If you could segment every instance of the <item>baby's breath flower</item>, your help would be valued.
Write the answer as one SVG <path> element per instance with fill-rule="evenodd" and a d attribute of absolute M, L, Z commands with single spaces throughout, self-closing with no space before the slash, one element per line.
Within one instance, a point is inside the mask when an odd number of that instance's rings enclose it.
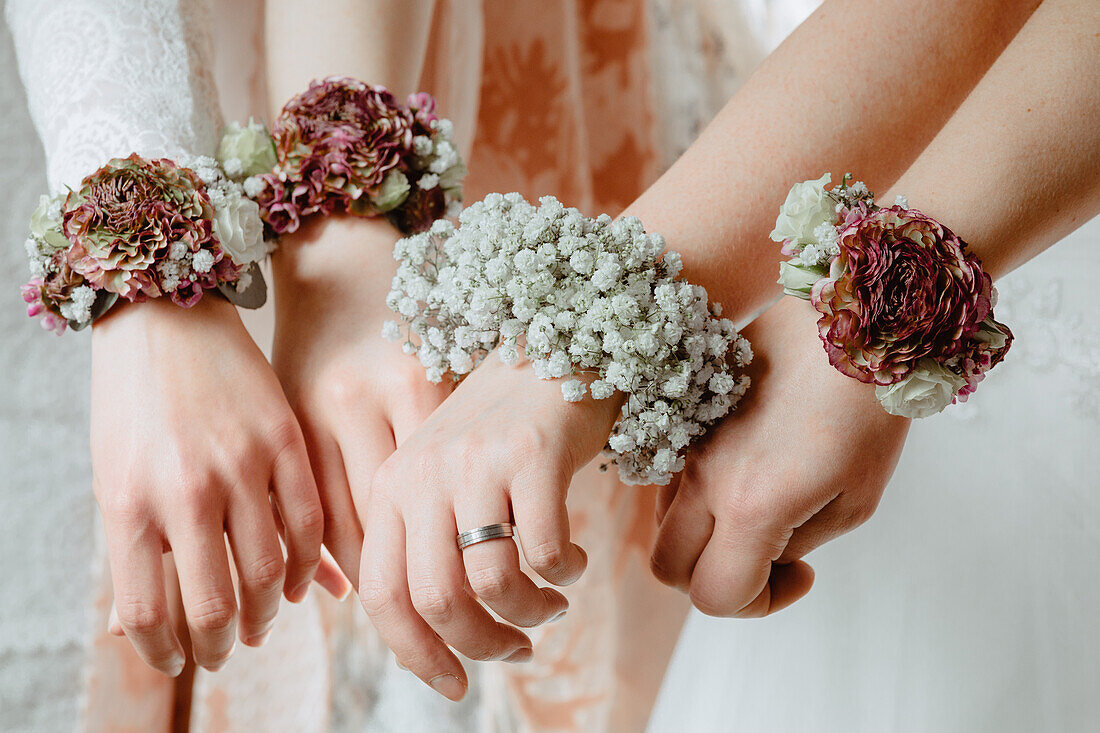
<path fill-rule="evenodd" d="M 547 196 L 535 207 L 515 193 L 489 195 L 460 213 L 460 228 L 439 220 L 428 232 L 399 241 L 394 250 L 399 266 L 386 304 L 399 313 L 411 335 L 402 348 L 418 355 L 431 381 L 439 381 L 447 370 L 456 376 L 468 373 L 494 349 L 506 365 L 520 362 L 520 346 L 539 378 L 563 378 L 583 371 L 597 376 L 588 386 L 576 377 L 561 382 L 562 395 L 568 401 L 611 398 L 617 389 L 628 394 L 608 444 L 627 483 L 665 483 L 684 466 L 683 452 L 690 442 L 731 409 L 749 382 L 738 370 L 751 361 L 751 350 L 729 321 L 718 318 L 718 307 L 709 307 L 705 290 L 675 279 L 683 264 L 676 252 L 663 252 L 664 238 L 646 233 L 637 219 L 588 218 Z M 401 337 L 395 322 L 385 329 L 389 337 Z"/>

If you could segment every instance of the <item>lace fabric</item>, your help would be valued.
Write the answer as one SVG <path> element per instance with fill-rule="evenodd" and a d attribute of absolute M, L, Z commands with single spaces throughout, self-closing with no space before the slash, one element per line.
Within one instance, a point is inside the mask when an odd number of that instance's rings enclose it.
<path fill-rule="evenodd" d="M 8 0 L 6 10 L 31 115 L 45 149 L 49 184 L 54 192 L 78 185 L 83 177 L 100 167 L 107 159 L 136 152 L 145 157 L 176 157 L 182 154 L 213 154 L 222 122 L 211 67 L 213 52 L 209 8 L 203 0 L 61 0 L 53 2 L 34 0 Z"/>

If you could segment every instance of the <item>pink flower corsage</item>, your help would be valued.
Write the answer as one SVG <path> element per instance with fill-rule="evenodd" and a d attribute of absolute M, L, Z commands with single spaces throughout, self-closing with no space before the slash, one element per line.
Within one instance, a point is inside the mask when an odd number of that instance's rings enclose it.
<path fill-rule="evenodd" d="M 1005 357 L 1013 339 L 1011 331 L 992 317 L 996 296 L 991 279 L 964 241 L 945 226 L 917 210 L 909 208 L 902 197 L 891 207 L 879 207 L 863 182 L 850 183 L 850 175 L 845 175 L 840 185 L 826 191 L 831 175 L 797 184 L 789 192 L 771 235 L 790 259 L 781 263 L 779 281 L 787 294 L 808 300 L 820 314 L 818 330 L 831 364 L 843 374 L 876 386 L 876 396 L 888 412 L 909 417 L 927 417 L 958 401 L 965 401 L 985 374 Z"/>
<path fill-rule="evenodd" d="M 180 306 L 190 307 L 212 288 L 243 307 L 259 307 L 267 291 L 256 263 L 268 254 L 257 205 L 245 196 L 241 186 L 227 178 L 213 158 L 190 158 L 189 167 L 168 159 L 146 159 L 134 154 L 126 158 L 115 158 L 83 180 L 79 188 L 54 197 L 43 196 L 31 218 L 30 235 L 26 243 L 32 278 L 21 290 L 29 316 L 40 317 L 45 328 L 62 333 L 67 326 L 79 331 L 108 310 L 119 298 L 136 303 L 150 298 L 167 297 Z"/>
<path fill-rule="evenodd" d="M 467 171 L 452 141 L 453 127 L 450 121 L 436 116 L 434 99 L 426 93 L 413 94 L 401 105 L 387 89 L 349 78 L 331 77 L 314 83 L 284 106 L 273 127 L 276 161 L 273 171 L 245 181 L 246 188 L 259 205 L 267 227 L 275 234 L 295 232 L 304 217 L 317 213 L 347 212 L 361 217 L 387 216 L 404 234 L 426 230 L 437 218 L 456 214 L 461 201 L 461 182 Z"/>

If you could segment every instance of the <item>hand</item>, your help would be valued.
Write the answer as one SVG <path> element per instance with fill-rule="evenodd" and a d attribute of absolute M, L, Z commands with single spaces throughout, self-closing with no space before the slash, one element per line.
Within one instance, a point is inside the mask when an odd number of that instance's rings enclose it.
<path fill-rule="evenodd" d="M 577 581 L 587 564 L 586 554 L 571 541 L 565 502 L 572 475 L 601 451 L 619 410 L 618 400 L 565 402 L 558 381 L 539 380 L 528 365 L 512 367 L 503 364 L 492 353 L 378 470 L 368 496 L 359 589 L 361 600 L 383 640 L 392 648 L 401 663 L 444 696 L 458 701 L 469 686 L 463 667 L 447 645 L 474 660 L 528 661 L 533 647 L 527 635 L 512 626 L 497 622 L 478 602 L 478 598 L 507 621 L 520 626 L 534 626 L 561 615 L 568 605 L 563 595 L 549 588 L 540 588 L 521 570 L 515 542 L 492 540 L 458 550 L 456 539 L 459 531 L 513 520 L 528 564 L 548 582 L 561 586 Z"/>
<path fill-rule="evenodd" d="M 151 666 L 174 677 L 185 666 L 184 650 L 170 623 L 161 554 L 173 552 L 194 660 L 211 671 L 220 667 L 232 652 L 238 615 L 225 539 L 227 533 L 240 582 L 239 637 L 247 645 L 261 645 L 269 632 L 283 592 L 291 602 L 302 599 L 319 564 L 322 522 L 321 509 L 300 430 L 271 369 L 229 303 L 209 294 L 190 310 L 164 300 L 122 306 L 92 328 L 91 440 L 94 487 L 105 525 L 119 623 L 139 654 Z M 280 546 L 277 520 L 285 529 L 286 560 Z"/>
<path fill-rule="evenodd" d="M 393 245 L 401 235 L 386 221 L 335 215 L 308 219 L 295 234 L 283 238 L 273 260 L 277 314 L 273 364 L 302 427 L 324 509 L 324 542 L 349 579 L 358 580 L 363 535 L 354 500 L 365 502 L 371 479 L 379 466 L 450 392 L 450 384 L 429 384 L 418 361 L 381 336 L 382 323 L 394 316 L 385 303 L 397 265 L 393 258 Z"/>
<path fill-rule="evenodd" d="M 801 558 L 815 548 L 852 529 L 871 516 L 901 452 L 910 420 L 887 414 L 876 401 L 873 387 L 840 374 L 830 365 L 817 335 L 815 312 L 802 301 L 786 297 L 744 330 L 757 355 L 751 370 L 754 383 L 737 410 L 715 427 L 704 443 L 691 449 L 684 473 L 658 496 L 659 529 L 651 560 L 653 572 L 663 582 L 689 592 L 695 607 L 710 616 L 762 617 L 786 607 L 809 591 L 814 573 Z"/>

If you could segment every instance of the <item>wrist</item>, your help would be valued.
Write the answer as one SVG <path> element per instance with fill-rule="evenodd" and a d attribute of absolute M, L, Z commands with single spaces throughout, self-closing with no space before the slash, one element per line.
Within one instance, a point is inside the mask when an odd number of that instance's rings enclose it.
<path fill-rule="evenodd" d="M 366 219 L 338 213 L 323 217 L 313 217 L 304 221 L 296 232 L 280 237 L 278 247 L 271 257 L 273 278 L 276 290 L 282 293 L 334 288 L 357 290 L 374 282 L 384 282 L 387 288 L 396 268 L 393 258 L 393 246 L 402 235 L 385 219 Z"/>
<path fill-rule="evenodd" d="M 127 343 L 134 343 L 134 339 L 138 337 L 157 348 L 171 349 L 178 348 L 180 340 L 194 338 L 211 340 L 228 330 L 244 329 L 235 306 L 220 297 L 208 295 L 191 307 L 181 307 L 166 299 L 153 299 L 139 303 L 120 303 L 108 314 L 94 322 L 92 326 L 93 355 L 97 344 L 111 344 L 112 348 Z"/>

